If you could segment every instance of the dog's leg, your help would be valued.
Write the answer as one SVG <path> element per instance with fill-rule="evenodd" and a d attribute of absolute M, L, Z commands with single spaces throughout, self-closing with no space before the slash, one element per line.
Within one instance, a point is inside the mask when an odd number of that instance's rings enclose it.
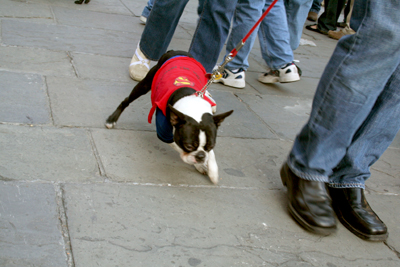
<path fill-rule="evenodd" d="M 124 99 L 118 107 L 107 119 L 105 124 L 106 128 L 110 129 L 114 127 L 117 121 L 124 110 L 125 108 L 129 106 L 129 104 L 141 96 L 148 93 L 151 89 L 152 82 L 155 74 L 159 68 L 156 64 L 149 72 L 146 77 L 135 86 L 132 91 L 128 97 Z"/>
<path fill-rule="evenodd" d="M 84 0 L 78 0 L 73 3 L 77 4 L 82 4 Z"/>
<path fill-rule="evenodd" d="M 207 165 L 208 169 L 207 173 L 210 179 L 213 183 L 214 184 L 218 184 L 219 177 L 218 172 L 218 166 L 216 160 L 215 155 L 213 150 L 212 150 L 209 152 Z"/>

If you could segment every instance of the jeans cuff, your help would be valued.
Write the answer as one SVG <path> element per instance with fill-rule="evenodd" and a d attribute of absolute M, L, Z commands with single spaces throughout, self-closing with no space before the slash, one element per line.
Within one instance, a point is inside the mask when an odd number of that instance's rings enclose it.
<path fill-rule="evenodd" d="M 329 178 L 326 176 L 318 174 L 313 174 L 307 173 L 296 168 L 288 159 L 287 162 L 288 165 L 292 172 L 297 176 L 305 180 L 312 181 L 320 182 L 329 183 Z"/>
<path fill-rule="evenodd" d="M 358 188 L 365 189 L 365 184 L 359 183 L 329 183 L 329 187 L 336 188 Z"/>

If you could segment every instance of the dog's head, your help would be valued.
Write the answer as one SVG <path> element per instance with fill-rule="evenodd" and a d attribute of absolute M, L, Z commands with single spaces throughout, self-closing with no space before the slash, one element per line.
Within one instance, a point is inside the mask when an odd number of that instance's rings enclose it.
<path fill-rule="evenodd" d="M 217 115 L 212 115 L 211 113 L 207 112 L 202 113 L 200 120 L 196 120 L 192 117 L 181 112 L 169 105 L 170 121 L 174 129 L 174 141 L 182 151 L 181 152 L 181 157 L 184 162 L 190 164 L 202 164 L 207 162 L 208 154 L 214 147 L 216 143 L 217 130 L 226 117 L 232 114 L 233 110 Z"/>

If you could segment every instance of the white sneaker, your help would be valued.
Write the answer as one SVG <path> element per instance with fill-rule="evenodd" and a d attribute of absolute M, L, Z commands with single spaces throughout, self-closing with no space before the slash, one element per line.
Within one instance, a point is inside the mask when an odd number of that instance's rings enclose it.
<path fill-rule="evenodd" d="M 272 70 L 266 73 L 262 74 L 260 74 L 258 80 L 263 83 L 274 83 L 279 82 L 283 83 L 299 81 L 300 80 L 300 76 L 298 71 L 298 67 L 292 62 L 293 63 L 289 63 L 280 69 L 278 70 Z"/>
<path fill-rule="evenodd" d="M 147 21 L 147 18 L 143 16 L 139 16 L 141 17 L 139 18 L 141 22 L 141 24 L 144 24 L 145 25 Z"/>
<path fill-rule="evenodd" d="M 233 72 L 227 69 L 226 68 L 222 74 L 222 78 L 219 79 L 214 81 L 216 83 L 222 83 L 227 86 L 230 86 L 236 88 L 244 88 L 245 86 L 245 71 L 241 68 L 234 72 Z"/>
<path fill-rule="evenodd" d="M 130 76 L 133 80 L 140 81 L 146 76 L 150 69 L 150 62 L 141 51 L 138 44 L 138 46 L 133 56 L 130 64 L 129 69 Z"/>

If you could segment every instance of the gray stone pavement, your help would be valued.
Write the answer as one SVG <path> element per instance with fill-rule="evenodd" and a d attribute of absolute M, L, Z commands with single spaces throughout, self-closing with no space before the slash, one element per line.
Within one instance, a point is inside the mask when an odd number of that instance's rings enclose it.
<path fill-rule="evenodd" d="M 317 46 L 301 46 L 294 52 L 303 71 L 302 81 L 290 84 L 263 85 L 256 78 L 265 69 L 257 42 L 251 54 L 246 89 L 239 90 L 215 84 L 209 89 L 217 101 L 219 111 L 234 109 L 234 113 L 220 128 L 216 155 L 220 170 L 221 183 L 215 186 L 191 166 L 184 164 L 169 146 L 158 141 L 154 124 L 148 124 L 149 97 L 144 97 L 131 105 L 122 116 L 115 130 L 108 130 L 103 127 L 104 120 L 129 93 L 136 83 L 129 78 L 128 65 L 144 27 L 138 19 L 147 0 L 93 0 L 87 5 L 75 5 L 73 0 L 0 0 L 0 266 L 266 266 L 400 266 L 400 135 L 372 169 L 372 178 L 367 181 L 368 200 L 389 228 L 390 236 L 386 243 L 373 243 L 362 241 L 340 225 L 336 234 L 323 237 L 307 233 L 291 219 L 286 209 L 285 190 L 280 181 L 279 170 L 291 147 L 293 139 L 308 117 L 314 92 L 322 72 L 336 44 L 336 40 L 311 32 L 304 32 L 303 37 Z M 196 24 L 196 1 L 189 1 L 169 48 L 188 50 Z"/>

